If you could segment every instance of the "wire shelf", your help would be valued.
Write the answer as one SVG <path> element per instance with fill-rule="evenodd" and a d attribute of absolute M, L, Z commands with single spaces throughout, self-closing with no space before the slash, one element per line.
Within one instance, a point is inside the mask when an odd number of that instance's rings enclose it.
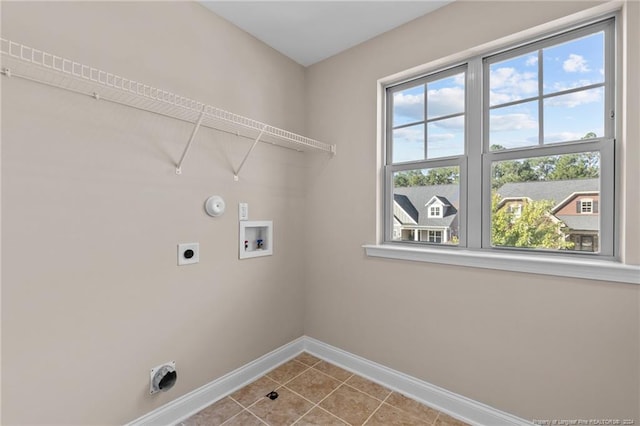
<path fill-rule="evenodd" d="M 268 143 L 300 151 L 317 150 L 335 155 L 336 146 L 325 143 L 205 104 L 189 98 L 80 63 L 27 46 L 4 38 L 0 38 L 0 51 L 2 58 L 2 74 L 11 77 L 18 77 L 83 94 L 96 98 L 159 114 L 192 123 L 197 123 L 192 139 L 199 126 L 220 130 Z"/>

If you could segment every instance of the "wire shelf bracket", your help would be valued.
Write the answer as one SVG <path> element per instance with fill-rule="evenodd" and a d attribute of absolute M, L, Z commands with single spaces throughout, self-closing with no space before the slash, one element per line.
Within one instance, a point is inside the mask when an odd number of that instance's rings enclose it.
<path fill-rule="evenodd" d="M 234 181 L 238 181 L 239 180 L 239 176 L 238 176 L 246 161 L 257 144 L 259 142 L 265 131 L 267 126 L 265 125 L 258 136 L 255 140 L 254 142 L 238 167 L 234 172 Z"/>
<path fill-rule="evenodd" d="M 198 120 L 195 125 L 193 129 L 190 137 L 179 161 L 176 167 L 176 174 L 182 174 L 182 165 L 195 138 L 195 136 L 199 129 L 202 123 L 204 116 L 205 112 L 203 107 L 203 109 L 199 116 Z"/>
<path fill-rule="evenodd" d="M 238 176 L 249 156 L 259 141 L 298 151 L 320 151 L 328 153 L 332 158 L 336 153 L 336 145 L 322 142 L 205 104 L 167 91 L 30 47 L 4 38 L 0 38 L 1 74 L 10 78 L 19 78 L 67 90 L 92 97 L 97 100 L 106 101 L 157 114 L 193 124 L 194 128 L 178 162 L 175 171 L 178 176 L 182 173 L 182 166 L 200 128 L 204 127 L 225 132 L 253 140 L 253 144 L 234 173 L 234 180 L 238 181 Z"/>

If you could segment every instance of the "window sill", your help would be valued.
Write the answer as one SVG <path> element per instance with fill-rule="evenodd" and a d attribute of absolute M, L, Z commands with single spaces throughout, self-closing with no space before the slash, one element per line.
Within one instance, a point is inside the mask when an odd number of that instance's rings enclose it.
<path fill-rule="evenodd" d="M 490 252 L 460 249 L 440 249 L 407 247 L 398 245 L 387 244 L 383 245 L 363 245 L 367 256 L 434 263 L 470 267 L 502 270 L 559 276 L 635 284 L 640 284 L 640 266 L 622 264 L 617 262 L 598 259 L 568 259 L 564 257 L 541 256 L 535 255 Z"/>

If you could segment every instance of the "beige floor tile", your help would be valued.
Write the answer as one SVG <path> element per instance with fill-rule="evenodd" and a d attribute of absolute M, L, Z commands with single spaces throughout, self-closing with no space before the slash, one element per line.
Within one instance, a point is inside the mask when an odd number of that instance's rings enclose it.
<path fill-rule="evenodd" d="M 186 426 L 216 426 L 221 424 L 242 411 L 242 407 L 230 398 L 226 397 L 202 410 L 180 424 Z"/>
<path fill-rule="evenodd" d="M 387 398 L 386 403 L 402 410 L 413 416 L 418 418 L 432 425 L 439 413 L 438 411 L 424 405 L 399 393 L 394 392 Z"/>
<path fill-rule="evenodd" d="M 362 425 L 366 420 L 380 405 L 380 401 L 346 385 L 342 385 L 318 405 L 352 425 Z"/>
<path fill-rule="evenodd" d="M 325 374 L 313 369 L 309 369 L 294 379 L 287 383 L 286 387 L 296 392 L 311 401 L 317 403 L 342 384 L 337 380 Z"/>
<path fill-rule="evenodd" d="M 352 373 L 345 370 L 332 364 L 326 362 L 326 361 L 322 361 L 318 363 L 312 367 L 337 379 L 342 382 L 348 379 L 352 374 Z"/>
<path fill-rule="evenodd" d="M 278 388 L 277 391 L 279 395 L 277 399 L 273 400 L 266 398 L 258 402 L 249 408 L 251 412 L 271 426 L 287 426 L 292 424 L 313 407 L 311 403 L 302 398 L 285 388 Z"/>
<path fill-rule="evenodd" d="M 312 366 L 321 361 L 320 359 L 306 352 L 303 352 L 295 358 L 294 359 L 306 365 L 311 366 Z"/>
<path fill-rule="evenodd" d="M 382 405 L 365 424 L 368 426 L 427 426 L 431 424 L 414 417 L 399 409 L 383 403 Z"/>
<path fill-rule="evenodd" d="M 391 390 L 369 380 L 357 375 L 354 375 L 345 382 L 359 390 L 364 392 L 380 400 L 384 400 L 391 392 Z"/>
<path fill-rule="evenodd" d="M 224 426 L 264 426 L 265 424 L 249 412 L 245 410 L 228 421 L 224 423 Z"/>
<path fill-rule="evenodd" d="M 436 426 L 469 426 L 468 424 L 452 417 L 443 413 L 440 413 L 434 424 Z"/>
<path fill-rule="evenodd" d="M 284 384 L 310 367 L 295 360 L 291 360 L 280 366 L 268 373 L 267 372 L 267 377 L 272 379 L 281 384 Z"/>
<path fill-rule="evenodd" d="M 295 424 L 295 426 L 348 426 L 348 424 L 333 416 L 324 410 L 318 407 L 316 407 L 308 413 Z"/>
<path fill-rule="evenodd" d="M 258 400 L 265 397 L 270 392 L 276 389 L 279 385 L 275 382 L 267 377 L 264 376 L 259 379 L 239 390 L 229 396 L 246 408 Z"/>

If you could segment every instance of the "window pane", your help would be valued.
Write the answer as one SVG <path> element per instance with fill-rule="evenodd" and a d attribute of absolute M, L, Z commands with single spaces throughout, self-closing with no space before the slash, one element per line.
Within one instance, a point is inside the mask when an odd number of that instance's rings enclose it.
<path fill-rule="evenodd" d="M 411 241 L 427 243 L 458 245 L 458 217 L 460 184 L 459 186 L 460 173 L 459 166 L 427 169 L 420 169 L 398 172 L 393 174 L 393 195 L 392 240 L 397 241 Z"/>
<path fill-rule="evenodd" d="M 592 138 L 604 135 L 604 88 L 585 90 L 544 99 L 544 142 L 549 143 Z"/>
<path fill-rule="evenodd" d="M 392 157 L 393 163 L 421 160 L 424 159 L 425 154 L 424 149 L 424 124 L 415 125 L 393 130 L 393 150 Z"/>
<path fill-rule="evenodd" d="M 454 114 L 463 113 L 465 110 L 465 73 L 461 73 L 450 77 L 427 83 L 427 118 L 430 119 Z"/>
<path fill-rule="evenodd" d="M 422 84 L 393 94 L 393 121 L 392 126 L 395 127 L 406 124 L 424 121 L 424 110 L 425 106 L 424 101 L 424 85 Z"/>
<path fill-rule="evenodd" d="M 464 116 L 451 118 L 442 120 L 437 120 L 429 123 L 427 133 L 427 156 L 429 159 L 460 155 L 464 155 Z"/>
<path fill-rule="evenodd" d="M 600 32 L 595 34 L 555 46 L 543 50 L 544 78 L 544 93 L 546 94 L 560 91 L 604 82 L 604 33 Z"/>
<path fill-rule="evenodd" d="M 598 152 L 580 153 L 495 162 L 492 165 L 492 197 L 491 242 L 492 246 L 555 250 L 599 251 L 600 219 L 599 215 L 600 173 L 600 157 Z"/>
<path fill-rule="evenodd" d="M 507 148 L 514 148 L 534 145 L 538 144 L 538 103 L 534 101 L 506 107 L 497 108 L 490 110 L 490 121 L 489 125 L 491 150 Z"/>
<path fill-rule="evenodd" d="M 490 89 L 489 100 L 490 106 L 502 104 L 522 99 L 538 96 L 538 53 L 535 51 L 528 54 L 490 65 Z"/>

